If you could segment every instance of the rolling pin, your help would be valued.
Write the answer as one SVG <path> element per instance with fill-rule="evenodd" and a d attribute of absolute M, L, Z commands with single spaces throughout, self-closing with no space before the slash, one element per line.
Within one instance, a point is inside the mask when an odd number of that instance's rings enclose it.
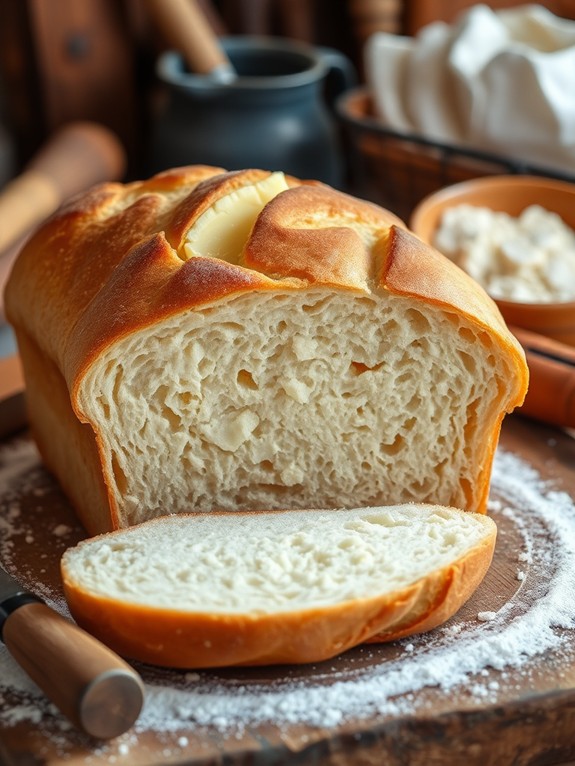
<path fill-rule="evenodd" d="M 524 403 L 518 412 L 550 424 L 562 427 L 575 428 L 575 348 L 552 339 L 511 325 L 509 328 L 519 341 L 524 349 L 530 373 L 529 389 Z"/>
<path fill-rule="evenodd" d="M 111 739 L 127 731 L 137 719 L 144 701 L 144 685 L 136 671 L 103 644 L 49 607 L 37 597 L 23 589 L 11 576 L 0 567 L 0 637 L 16 661 L 70 721 L 88 734 L 99 739 Z"/>
<path fill-rule="evenodd" d="M 183 55 L 184 60 L 191 72 L 209 76 L 212 80 L 224 83 L 234 81 L 236 73 L 211 26 L 196 0 L 145 0 L 149 15 L 161 31 L 169 44 Z"/>

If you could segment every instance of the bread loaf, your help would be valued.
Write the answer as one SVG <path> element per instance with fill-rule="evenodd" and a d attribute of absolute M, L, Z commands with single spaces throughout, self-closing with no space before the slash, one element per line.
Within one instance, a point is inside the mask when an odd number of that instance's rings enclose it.
<path fill-rule="evenodd" d="M 523 351 L 506 327 L 494 303 L 471 278 L 409 232 L 397 217 L 374 205 L 318 184 L 254 169 L 228 173 L 216 168 L 197 166 L 167 171 L 141 183 L 105 184 L 68 203 L 35 234 L 19 256 L 6 290 L 6 310 L 17 336 L 26 382 L 30 422 L 42 455 L 70 497 L 88 532 L 95 534 L 170 513 L 368 506 L 409 502 L 428 502 L 484 512 L 492 462 L 503 416 L 522 402 L 528 382 Z"/>
<path fill-rule="evenodd" d="M 387 641 L 433 628 L 453 615 L 479 585 L 491 561 L 497 529 L 490 517 L 448 508 L 419 505 L 348 510 L 173 515 L 87 540 L 66 551 L 61 561 L 64 589 L 72 614 L 81 625 L 125 657 L 160 665 L 193 668 L 248 664 L 301 663 L 324 660 L 364 641 Z"/>

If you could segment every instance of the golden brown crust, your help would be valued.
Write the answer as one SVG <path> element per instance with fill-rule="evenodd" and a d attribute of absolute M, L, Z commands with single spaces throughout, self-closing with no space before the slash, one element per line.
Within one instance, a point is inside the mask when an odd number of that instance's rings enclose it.
<path fill-rule="evenodd" d="M 69 392 L 61 372 L 27 335 L 18 333 L 18 344 L 21 357 L 26 360 L 26 397 L 29 421 L 34 438 L 45 465 L 58 476 L 60 484 L 66 495 L 74 501 L 75 508 L 86 529 L 92 534 L 107 532 L 111 525 L 119 526 L 109 490 L 105 484 L 93 430 L 90 426 L 79 422 L 70 406 Z M 102 507 L 110 509 L 105 518 L 100 511 Z M 65 471 L 58 470 L 62 465 L 66 467 Z"/>
<path fill-rule="evenodd" d="M 393 223 L 401 226 L 401 221 L 391 213 L 323 186 L 300 186 L 281 193 L 266 206 L 258 218 L 244 252 L 243 265 L 271 276 L 277 279 L 295 277 L 307 284 L 321 284 L 367 291 L 372 268 L 370 253 L 355 226 L 382 233 Z"/>
<path fill-rule="evenodd" d="M 62 571 L 65 595 L 72 614 L 79 624 L 124 657 L 167 667 L 195 668 L 292 663 L 300 664 L 327 660 L 363 642 L 386 642 L 429 630 L 453 616 L 478 587 L 491 563 L 495 542 L 495 532 L 463 558 L 399 591 L 379 597 L 358 599 L 334 606 L 268 615 L 206 614 L 151 607 L 96 596 L 81 588 L 68 574 L 64 565 Z"/>

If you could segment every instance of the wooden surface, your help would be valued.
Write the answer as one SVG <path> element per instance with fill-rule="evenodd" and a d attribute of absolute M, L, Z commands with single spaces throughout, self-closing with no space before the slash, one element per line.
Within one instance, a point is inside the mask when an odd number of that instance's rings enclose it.
<path fill-rule="evenodd" d="M 295 718 L 291 723 L 263 720 L 222 730 L 218 725 L 181 725 L 171 732 L 149 728 L 103 744 L 64 727 L 57 716 L 43 714 L 36 722 L 23 720 L 13 725 L 0 724 L 0 762 L 9 766 L 95 764 L 320 764 L 330 766 L 401 766 L 451 766 L 516 766 L 562 764 L 575 759 L 575 660 L 564 650 L 556 656 L 552 650 L 529 664 L 529 672 L 487 670 L 472 681 L 491 690 L 485 699 L 463 686 L 447 692 L 429 686 L 418 692 L 412 712 L 407 705 L 402 713 L 368 714 L 330 725 L 311 725 Z M 64 549 L 84 535 L 53 480 L 36 463 L 29 467 L 19 490 L 18 513 L 21 529 L 7 541 L 0 538 L 0 561 L 28 587 L 56 601 L 61 598 L 57 563 Z M 361 647 L 325 664 L 300 668 L 233 669 L 192 675 L 137 666 L 146 682 L 180 688 L 196 683 L 209 691 L 213 683 L 230 698 L 246 689 L 266 702 L 267 688 L 288 689 L 297 684 L 331 691 L 335 685 L 349 684 L 350 693 L 358 693 L 357 678 L 410 662 L 418 652 L 434 651 L 433 636 L 430 643 L 415 641 L 410 655 L 404 642 L 377 647 Z M 512 618 L 529 608 L 553 581 L 554 566 L 528 565 L 523 582 L 517 578 L 518 554 L 525 540 L 517 516 L 493 511 L 500 530 L 496 555 L 488 576 L 476 594 L 450 623 L 454 630 L 483 630 L 476 616 L 484 610 L 497 610 L 513 602 Z M 504 423 L 502 446 L 530 463 L 542 476 L 575 498 L 575 440 L 571 435 L 513 416 Z M 3 438 L 0 465 L 17 453 L 13 444 L 27 442 L 26 433 Z M 14 489 L 0 486 L 0 521 L 14 510 Z M 18 704 L 4 693 L 0 705 Z M 68 530 L 63 536 L 52 533 L 58 527 Z"/>

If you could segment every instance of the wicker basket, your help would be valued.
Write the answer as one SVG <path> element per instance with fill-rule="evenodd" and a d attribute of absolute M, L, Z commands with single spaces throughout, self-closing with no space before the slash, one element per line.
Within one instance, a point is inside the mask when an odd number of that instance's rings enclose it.
<path fill-rule="evenodd" d="M 537 175 L 575 182 L 575 177 L 484 152 L 437 143 L 419 136 L 403 134 L 384 127 L 373 114 L 370 97 L 366 89 L 355 89 L 344 94 L 337 103 L 337 112 L 345 128 L 350 164 L 350 192 L 384 206 L 406 220 L 418 202 L 431 193 L 443 187 L 479 176 L 506 174 L 524 174 Z"/>

